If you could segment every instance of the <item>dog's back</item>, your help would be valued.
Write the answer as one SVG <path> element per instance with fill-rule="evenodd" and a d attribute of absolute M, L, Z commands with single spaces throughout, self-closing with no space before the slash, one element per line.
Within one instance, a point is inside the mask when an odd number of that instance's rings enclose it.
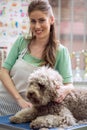
<path fill-rule="evenodd" d="M 71 94 L 67 95 L 67 96 L 63 102 L 64 105 L 71 111 L 75 118 L 79 120 L 86 119 L 87 119 L 87 88 L 75 88 L 75 89 Z"/>

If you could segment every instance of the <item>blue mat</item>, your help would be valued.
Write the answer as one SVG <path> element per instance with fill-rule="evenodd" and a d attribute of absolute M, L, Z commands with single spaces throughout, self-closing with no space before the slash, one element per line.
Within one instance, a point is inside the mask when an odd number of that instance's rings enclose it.
<path fill-rule="evenodd" d="M 10 115 L 6 116 L 0 116 L 0 124 L 5 124 L 16 127 L 20 128 L 24 128 L 25 130 L 29 130 L 30 128 L 29 127 L 29 123 L 16 124 L 11 123 L 9 120 Z"/>
<path fill-rule="evenodd" d="M 10 115 L 6 116 L 0 116 L 0 124 L 3 124 L 16 127 L 19 128 L 21 128 L 25 130 L 30 130 L 29 123 L 28 123 L 14 124 L 9 121 L 9 119 Z M 87 124 L 82 124 L 80 125 L 72 126 L 68 128 L 67 128 L 63 130 L 73 130 L 77 128 L 81 128 L 85 126 L 87 127 Z M 58 130 L 58 128 L 52 128 L 49 130 Z"/>

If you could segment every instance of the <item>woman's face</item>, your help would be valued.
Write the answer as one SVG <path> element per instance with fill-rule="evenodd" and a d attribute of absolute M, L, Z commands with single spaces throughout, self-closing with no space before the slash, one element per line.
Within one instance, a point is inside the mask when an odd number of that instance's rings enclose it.
<path fill-rule="evenodd" d="M 39 10 L 31 12 L 29 16 L 30 20 L 30 27 L 32 32 L 34 36 L 36 36 L 37 39 L 49 38 L 50 30 L 50 25 L 52 24 L 53 20 L 53 18 L 52 18 L 46 14 L 41 11 L 37 11 Z"/>

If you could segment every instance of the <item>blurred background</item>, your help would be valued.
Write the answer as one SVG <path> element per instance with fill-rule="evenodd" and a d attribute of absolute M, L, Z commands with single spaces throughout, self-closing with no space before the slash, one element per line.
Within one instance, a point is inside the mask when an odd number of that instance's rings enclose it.
<path fill-rule="evenodd" d="M 79 85 L 82 86 L 86 86 L 87 82 L 87 0 L 49 0 L 49 1 L 52 6 L 56 21 L 55 25 L 56 27 L 56 34 L 59 41 L 60 39 L 61 44 L 65 45 L 69 50 L 71 58 L 73 73 L 74 84 L 77 86 Z M 29 20 L 27 16 L 27 7 L 32 0 L 0 0 L 0 68 L 1 66 L 1 65 L 5 59 L 12 45 L 17 38 L 18 36 L 23 34 L 28 33 L 29 29 Z"/>

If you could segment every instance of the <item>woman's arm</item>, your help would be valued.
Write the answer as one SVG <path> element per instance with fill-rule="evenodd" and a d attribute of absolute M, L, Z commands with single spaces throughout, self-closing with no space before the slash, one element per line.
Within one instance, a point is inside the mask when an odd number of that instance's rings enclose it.
<path fill-rule="evenodd" d="M 14 98 L 20 106 L 20 107 L 25 108 L 26 107 L 30 107 L 31 105 L 32 104 L 24 100 L 20 94 L 18 92 L 9 74 L 9 71 L 6 69 L 2 67 L 0 73 L 0 79 L 5 87 L 8 91 Z"/>
<path fill-rule="evenodd" d="M 56 66 L 55 67 L 58 72 L 59 72 L 63 79 L 63 86 L 57 86 L 57 89 L 59 97 L 59 98 L 55 100 L 58 102 L 62 102 L 63 100 L 67 95 L 68 94 L 74 89 L 73 83 L 73 79 L 72 68 L 70 55 L 68 49 L 62 45 L 60 45 L 59 48 L 57 56 Z"/>

